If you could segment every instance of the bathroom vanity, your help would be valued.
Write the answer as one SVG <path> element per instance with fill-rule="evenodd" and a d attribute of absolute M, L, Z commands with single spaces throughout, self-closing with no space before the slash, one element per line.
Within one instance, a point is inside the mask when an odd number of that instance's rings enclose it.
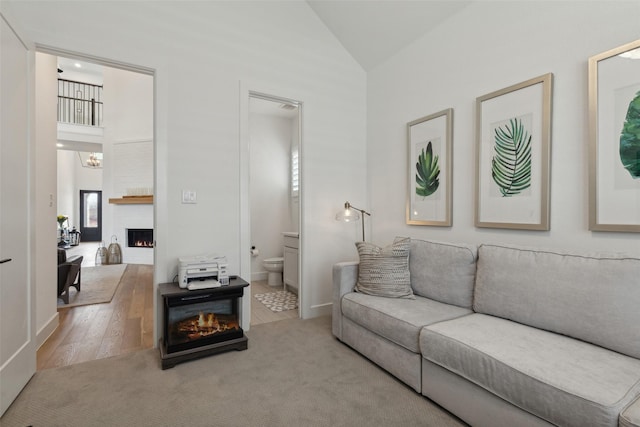
<path fill-rule="evenodd" d="M 299 238 L 299 233 L 295 232 L 284 232 L 284 247 L 283 254 L 284 260 L 283 279 L 285 291 L 288 286 L 291 291 L 297 294 L 298 292 L 298 273 L 299 269 L 298 264 Z"/>

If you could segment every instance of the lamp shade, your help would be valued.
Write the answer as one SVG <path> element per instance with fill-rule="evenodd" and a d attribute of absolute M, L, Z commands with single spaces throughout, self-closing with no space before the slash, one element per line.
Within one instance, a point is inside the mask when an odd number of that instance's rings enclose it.
<path fill-rule="evenodd" d="M 349 222 L 356 221 L 360 219 L 360 214 L 358 211 L 351 209 L 351 207 L 348 203 L 345 203 L 345 209 L 340 211 L 336 215 L 336 220 L 345 222 Z"/>
<path fill-rule="evenodd" d="M 370 213 L 362 209 L 357 208 L 353 206 L 347 201 L 344 205 L 344 210 L 337 213 L 335 217 L 337 221 L 350 222 L 357 221 L 362 217 L 362 241 L 366 241 L 365 240 L 364 215 L 370 215 Z"/>

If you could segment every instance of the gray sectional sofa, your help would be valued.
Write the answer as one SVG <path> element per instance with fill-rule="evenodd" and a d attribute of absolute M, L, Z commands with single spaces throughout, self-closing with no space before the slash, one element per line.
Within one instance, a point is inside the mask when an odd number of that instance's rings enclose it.
<path fill-rule="evenodd" d="M 475 246 L 411 239 L 408 266 L 413 298 L 392 298 L 353 291 L 359 277 L 359 262 L 337 263 L 333 270 L 334 289 L 332 326 L 334 335 L 411 387 L 473 426 L 640 426 L 640 259 L 630 257 L 581 255 L 486 244 Z"/>

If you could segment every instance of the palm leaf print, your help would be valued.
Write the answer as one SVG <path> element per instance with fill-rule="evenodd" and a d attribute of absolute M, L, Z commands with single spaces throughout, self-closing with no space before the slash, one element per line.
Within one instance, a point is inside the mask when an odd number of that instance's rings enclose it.
<path fill-rule="evenodd" d="M 640 92 L 637 92 L 634 98 L 629 105 L 621 134 L 619 148 L 620 158 L 624 167 L 631 175 L 634 179 L 640 178 Z"/>
<path fill-rule="evenodd" d="M 416 164 L 416 194 L 423 197 L 431 196 L 439 187 L 439 179 L 440 169 L 438 163 L 439 157 L 433 155 L 432 142 L 429 141 L 426 148 L 423 148 L 418 158 L 418 162 Z"/>
<path fill-rule="evenodd" d="M 493 179 L 498 186 L 503 197 L 510 197 L 519 193 L 531 186 L 531 136 L 524 127 L 520 118 L 513 118 L 503 127 L 497 127 L 495 130 L 495 155 L 492 160 L 492 175 Z"/>

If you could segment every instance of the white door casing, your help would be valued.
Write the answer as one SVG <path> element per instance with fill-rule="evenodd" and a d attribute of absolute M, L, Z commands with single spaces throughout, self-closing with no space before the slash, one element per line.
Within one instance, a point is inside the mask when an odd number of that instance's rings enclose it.
<path fill-rule="evenodd" d="M 30 202 L 30 183 L 29 80 L 31 76 L 29 64 L 29 51 L 25 43 L 18 37 L 4 17 L 0 15 L 0 244 L 0 260 L 6 260 L 0 266 L 0 416 L 4 413 L 35 372 L 36 368 L 35 302 L 32 296 L 33 285 L 30 272 L 31 259 L 30 248 L 32 229 L 29 210 Z"/>

